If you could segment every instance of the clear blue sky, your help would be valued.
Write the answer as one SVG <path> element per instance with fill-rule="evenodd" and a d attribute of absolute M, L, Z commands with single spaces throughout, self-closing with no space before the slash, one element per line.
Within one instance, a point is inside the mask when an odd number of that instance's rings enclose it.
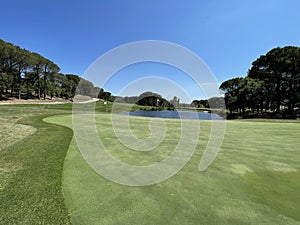
<path fill-rule="evenodd" d="M 13 43 L 29 50 L 37 52 L 50 59 L 59 65 L 63 73 L 72 73 L 82 76 L 92 62 L 107 51 L 125 43 L 142 40 L 160 40 L 174 42 L 189 49 L 201 57 L 211 69 L 215 75 L 219 83 L 232 77 L 245 76 L 253 61 L 258 57 L 273 48 L 289 45 L 300 46 L 300 0 L 204 0 L 80 0 L 76 1 L 62 0 L 18 0 L 2 0 L 1 4 L 0 23 L 0 38 Z M 115 95 L 129 80 L 144 76 L 145 68 L 141 67 L 125 69 L 108 84 L 104 87 Z M 146 75 L 161 75 L 160 73 L 170 73 L 168 76 L 181 81 L 185 89 L 189 90 L 191 98 L 201 98 L 202 94 L 193 88 L 190 80 L 181 78 L 175 70 L 151 66 Z"/>

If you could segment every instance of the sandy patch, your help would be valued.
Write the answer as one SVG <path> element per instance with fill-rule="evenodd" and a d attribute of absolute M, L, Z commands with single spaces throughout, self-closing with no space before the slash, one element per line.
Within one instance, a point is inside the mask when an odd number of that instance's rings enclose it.
<path fill-rule="evenodd" d="M 15 120 L 11 119 L 12 120 L 6 119 L 0 119 L 0 151 L 12 145 L 18 141 L 36 132 L 36 128 L 27 125 L 17 124 Z"/>

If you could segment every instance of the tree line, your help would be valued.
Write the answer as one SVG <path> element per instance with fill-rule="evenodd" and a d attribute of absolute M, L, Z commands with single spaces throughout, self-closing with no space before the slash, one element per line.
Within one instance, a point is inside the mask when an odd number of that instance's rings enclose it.
<path fill-rule="evenodd" d="M 137 104 L 143 106 L 151 106 L 157 108 L 162 108 L 160 109 L 167 108 L 173 108 L 175 107 L 171 100 L 169 101 L 162 97 L 160 94 L 154 93 L 150 91 L 146 91 L 138 96 L 127 96 L 123 97 L 119 96 L 115 98 L 115 101 L 120 103 L 124 103 Z"/>
<path fill-rule="evenodd" d="M 73 74 L 62 74 L 58 65 L 37 53 L 22 48 L 13 44 L 0 39 L 0 100 L 10 97 L 29 99 L 35 98 L 42 99 L 57 97 L 71 100 L 77 94 L 93 97 L 97 97 L 105 100 L 132 103 L 163 108 L 178 107 L 180 104 L 177 97 L 169 101 L 165 99 L 159 94 L 148 92 L 143 93 L 139 96 L 125 97 L 118 97 L 112 96 L 110 92 L 104 91 L 103 88 L 95 87 L 93 83 Z M 224 95 L 225 99 L 226 107 L 229 111 L 229 115 L 248 116 L 246 115 L 265 116 L 269 117 L 276 116 L 295 116 L 300 107 L 300 47 L 288 46 L 282 48 L 278 47 L 271 50 L 266 54 L 261 56 L 254 61 L 246 77 L 241 77 L 233 78 L 223 82 L 220 86 L 220 89 Z M 215 97 L 208 100 L 194 100 L 190 105 L 199 108 L 210 108 L 209 104 L 222 107 L 224 100 L 219 97 Z"/>
<path fill-rule="evenodd" d="M 37 98 L 42 99 L 57 97 L 71 100 L 77 94 L 101 98 L 107 100 L 113 100 L 113 97 L 110 92 L 104 91 L 102 88 L 94 87 L 93 83 L 73 74 L 66 74 L 60 73 L 60 67 L 50 60 L 35 52 L 30 51 L 0 39 L 0 100 L 4 100 L 7 96 L 12 97 L 28 99 Z"/>
<path fill-rule="evenodd" d="M 282 48 L 278 47 L 271 50 L 265 55 L 261 56 L 254 61 L 246 77 L 239 77 L 227 80 L 220 85 L 220 90 L 224 93 L 226 106 L 230 113 L 230 115 L 239 115 L 245 117 L 251 115 L 258 117 L 294 117 L 300 106 L 300 47 L 288 46 Z"/>
<path fill-rule="evenodd" d="M 224 107 L 224 97 L 211 97 L 213 98 L 197 100 L 193 100 L 190 105 L 191 107 L 207 109 L 212 108 L 219 109 L 223 109 Z"/>

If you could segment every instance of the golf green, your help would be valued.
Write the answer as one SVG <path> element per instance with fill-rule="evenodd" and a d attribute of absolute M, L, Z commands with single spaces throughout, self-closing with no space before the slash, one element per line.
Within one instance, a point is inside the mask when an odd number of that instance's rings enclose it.
<path fill-rule="evenodd" d="M 149 186 L 139 187 L 134 187 L 118 184 L 104 178 L 91 169 L 79 152 L 75 139 L 71 141 L 64 165 L 62 186 L 66 204 L 73 224 L 219 224 L 300 224 L 300 174 L 299 170 L 300 166 L 299 141 L 300 123 L 285 121 L 227 121 L 227 127 L 221 150 L 212 165 L 204 172 L 198 172 L 198 166 L 209 137 L 211 125 L 209 121 L 199 121 L 201 129 L 199 140 L 196 150 L 191 159 L 183 169 L 166 181 Z M 161 145 L 149 153 L 133 151 L 124 147 L 117 138 L 111 125 L 111 117 L 107 114 L 96 114 L 96 126 L 101 140 L 109 153 L 116 158 L 129 164 L 138 165 L 149 165 L 157 162 L 170 155 L 180 136 L 180 120 L 163 120 L 167 128 L 167 134 Z M 133 117 L 130 121 L 131 131 L 142 139 L 149 135 L 148 125 L 151 118 L 139 118 Z M 58 115 L 44 119 L 45 121 L 71 127 L 72 115 Z"/>

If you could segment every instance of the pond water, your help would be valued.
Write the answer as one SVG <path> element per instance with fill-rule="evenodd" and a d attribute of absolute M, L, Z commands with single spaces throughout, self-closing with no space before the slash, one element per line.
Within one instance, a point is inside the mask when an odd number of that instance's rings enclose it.
<path fill-rule="evenodd" d="M 128 112 L 122 112 L 122 114 L 124 114 L 134 116 L 152 117 L 155 118 L 166 118 L 185 119 L 204 120 L 220 120 L 225 119 L 216 114 L 205 112 L 186 111 L 180 110 L 166 110 L 156 111 L 136 110 L 138 111 Z"/>

